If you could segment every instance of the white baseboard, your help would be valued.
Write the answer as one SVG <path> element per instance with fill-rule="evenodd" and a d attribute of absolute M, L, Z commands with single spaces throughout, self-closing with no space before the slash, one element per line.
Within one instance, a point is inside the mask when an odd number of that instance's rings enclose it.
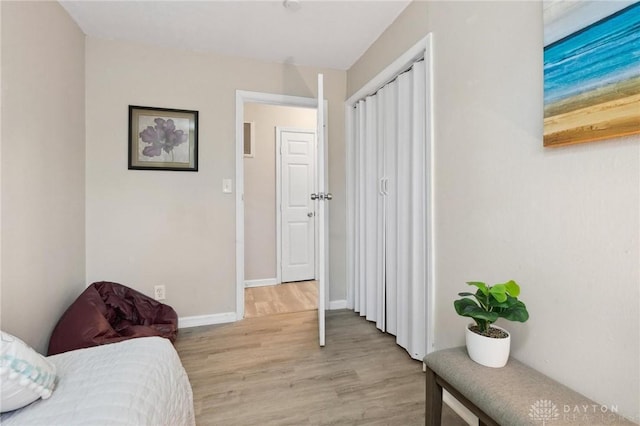
<path fill-rule="evenodd" d="M 237 316 L 235 312 L 226 312 L 217 314 L 182 317 L 178 318 L 178 328 L 187 328 L 206 325 L 220 324 L 225 323 L 234 322 L 237 320 Z"/>
<path fill-rule="evenodd" d="M 477 417 L 469 410 L 457 400 L 449 393 L 443 389 L 443 402 L 445 403 L 465 421 L 470 425 L 477 426 L 479 422 Z"/>
<path fill-rule="evenodd" d="M 277 278 L 268 278 L 268 279 L 246 280 L 245 279 L 244 286 L 245 288 L 267 286 L 279 284 Z"/>
<path fill-rule="evenodd" d="M 335 300 L 329 302 L 329 308 L 327 309 L 331 310 L 346 309 L 347 307 L 347 301 L 345 300 Z"/>

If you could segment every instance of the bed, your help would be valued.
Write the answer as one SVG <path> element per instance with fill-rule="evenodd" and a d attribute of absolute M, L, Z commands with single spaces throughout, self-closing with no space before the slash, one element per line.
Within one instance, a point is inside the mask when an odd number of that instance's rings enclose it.
<path fill-rule="evenodd" d="M 56 383 L 49 399 L 39 399 L 27 406 L 1 414 L 0 422 L 3 426 L 24 425 L 172 425 L 195 425 L 192 391 L 187 375 L 175 350 L 169 340 L 159 337 L 143 337 L 110 344 L 67 352 L 45 358 L 55 366 Z"/>

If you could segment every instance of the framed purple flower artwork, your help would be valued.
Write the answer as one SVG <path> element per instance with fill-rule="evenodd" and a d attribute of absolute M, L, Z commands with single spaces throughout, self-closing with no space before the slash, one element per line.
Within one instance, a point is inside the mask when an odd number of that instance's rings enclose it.
<path fill-rule="evenodd" d="M 198 111 L 171 109 L 129 105 L 129 114 L 128 169 L 134 170 L 198 171 Z"/>

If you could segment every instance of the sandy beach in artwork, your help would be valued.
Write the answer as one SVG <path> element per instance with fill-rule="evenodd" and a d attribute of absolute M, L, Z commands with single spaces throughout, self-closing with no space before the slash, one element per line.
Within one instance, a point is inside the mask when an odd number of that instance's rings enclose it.
<path fill-rule="evenodd" d="M 544 115 L 544 145 L 549 146 L 570 144 L 605 139 L 618 136 L 640 133 L 640 76 L 639 76 L 571 97 L 545 106 Z"/>
<path fill-rule="evenodd" d="M 640 73 L 637 53 L 640 46 L 640 33 L 637 28 L 640 23 L 640 2 L 634 1 L 606 2 L 568 2 L 557 0 L 545 9 L 544 90 L 544 146 L 558 146 L 606 139 L 640 133 Z"/>

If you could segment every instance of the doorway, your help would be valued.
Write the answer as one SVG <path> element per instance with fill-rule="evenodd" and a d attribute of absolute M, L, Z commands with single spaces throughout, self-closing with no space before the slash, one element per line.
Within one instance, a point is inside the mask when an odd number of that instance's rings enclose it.
<path fill-rule="evenodd" d="M 308 159 L 308 167 L 301 167 L 297 158 L 286 158 L 280 165 L 280 148 L 276 151 L 275 143 L 261 147 L 260 140 L 261 124 L 271 140 L 277 139 L 284 151 L 297 156 L 303 151 L 315 152 L 315 131 L 318 100 L 311 98 L 304 98 L 239 91 L 237 97 L 236 122 L 237 132 L 251 128 L 256 141 L 245 145 L 242 140 L 236 140 L 237 217 L 236 274 L 238 279 L 236 311 L 239 319 L 245 317 L 245 286 L 252 291 L 246 298 L 249 303 L 254 303 L 256 294 L 268 295 L 261 303 L 269 309 L 284 299 L 290 300 L 292 295 L 301 295 L 302 309 L 298 306 L 296 311 L 308 309 L 310 300 L 317 299 L 316 266 L 317 243 L 315 238 L 306 238 L 317 233 L 317 226 L 302 227 L 299 219 L 303 216 L 305 222 L 313 224 L 316 218 L 313 202 L 304 207 L 299 201 L 308 200 L 313 188 L 301 181 L 301 174 L 313 178 L 306 180 L 315 181 L 314 173 L 304 169 L 317 167 L 317 158 Z M 283 183 L 289 191 L 276 191 L 276 184 L 271 180 L 270 188 L 265 189 L 266 179 L 255 171 L 268 169 L 273 178 L 284 176 L 289 179 L 289 184 Z M 268 121 L 265 113 L 281 115 L 288 110 L 306 114 L 307 121 Z M 292 275 L 288 272 L 282 273 L 283 254 L 289 243 L 294 243 L 294 247 L 289 249 L 291 266 L 307 265 Z M 283 219 L 291 218 L 283 250 L 277 249 L 284 239 L 276 227 Z M 292 207 L 301 207 L 281 215 L 280 200 L 275 198 L 277 193 L 289 200 Z M 275 296 L 273 290 L 279 286 L 281 294 L 288 287 L 292 289 L 300 285 L 308 287 L 289 291 L 287 295 Z M 267 152 L 272 160 L 260 165 L 260 159 Z M 279 284 L 288 281 L 308 280 L 312 280 L 306 283 Z M 247 146 L 252 151 L 245 157 L 243 151 Z M 298 248 L 299 243 L 305 245 L 304 251 Z M 246 316 L 254 316 L 255 312 L 250 314 L 247 309 Z M 293 176 L 287 176 L 287 172 L 293 171 Z M 256 178 L 259 184 L 252 188 Z M 313 285 L 313 291 L 306 291 Z M 276 170 L 279 166 L 284 170 Z"/>
<path fill-rule="evenodd" d="M 252 153 L 244 155 L 244 235 L 245 257 L 244 277 L 245 287 L 255 287 L 315 279 L 316 227 L 315 204 L 310 198 L 310 194 L 315 192 L 316 169 L 315 158 L 316 131 L 313 127 L 316 121 L 315 109 L 253 103 L 246 103 L 244 107 L 245 123 L 251 124 L 253 144 Z"/>
<path fill-rule="evenodd" d="M 248 102 L 244 104 L 244 226 L 245 266 L 244 270 L 245 298 L 245 317 L 251 317 L 290 312 L 317 309 L 316 266 L 316 241 L 315 204 L 310 198 L 310 194 L 316 192 L 316 109 Z"/>

